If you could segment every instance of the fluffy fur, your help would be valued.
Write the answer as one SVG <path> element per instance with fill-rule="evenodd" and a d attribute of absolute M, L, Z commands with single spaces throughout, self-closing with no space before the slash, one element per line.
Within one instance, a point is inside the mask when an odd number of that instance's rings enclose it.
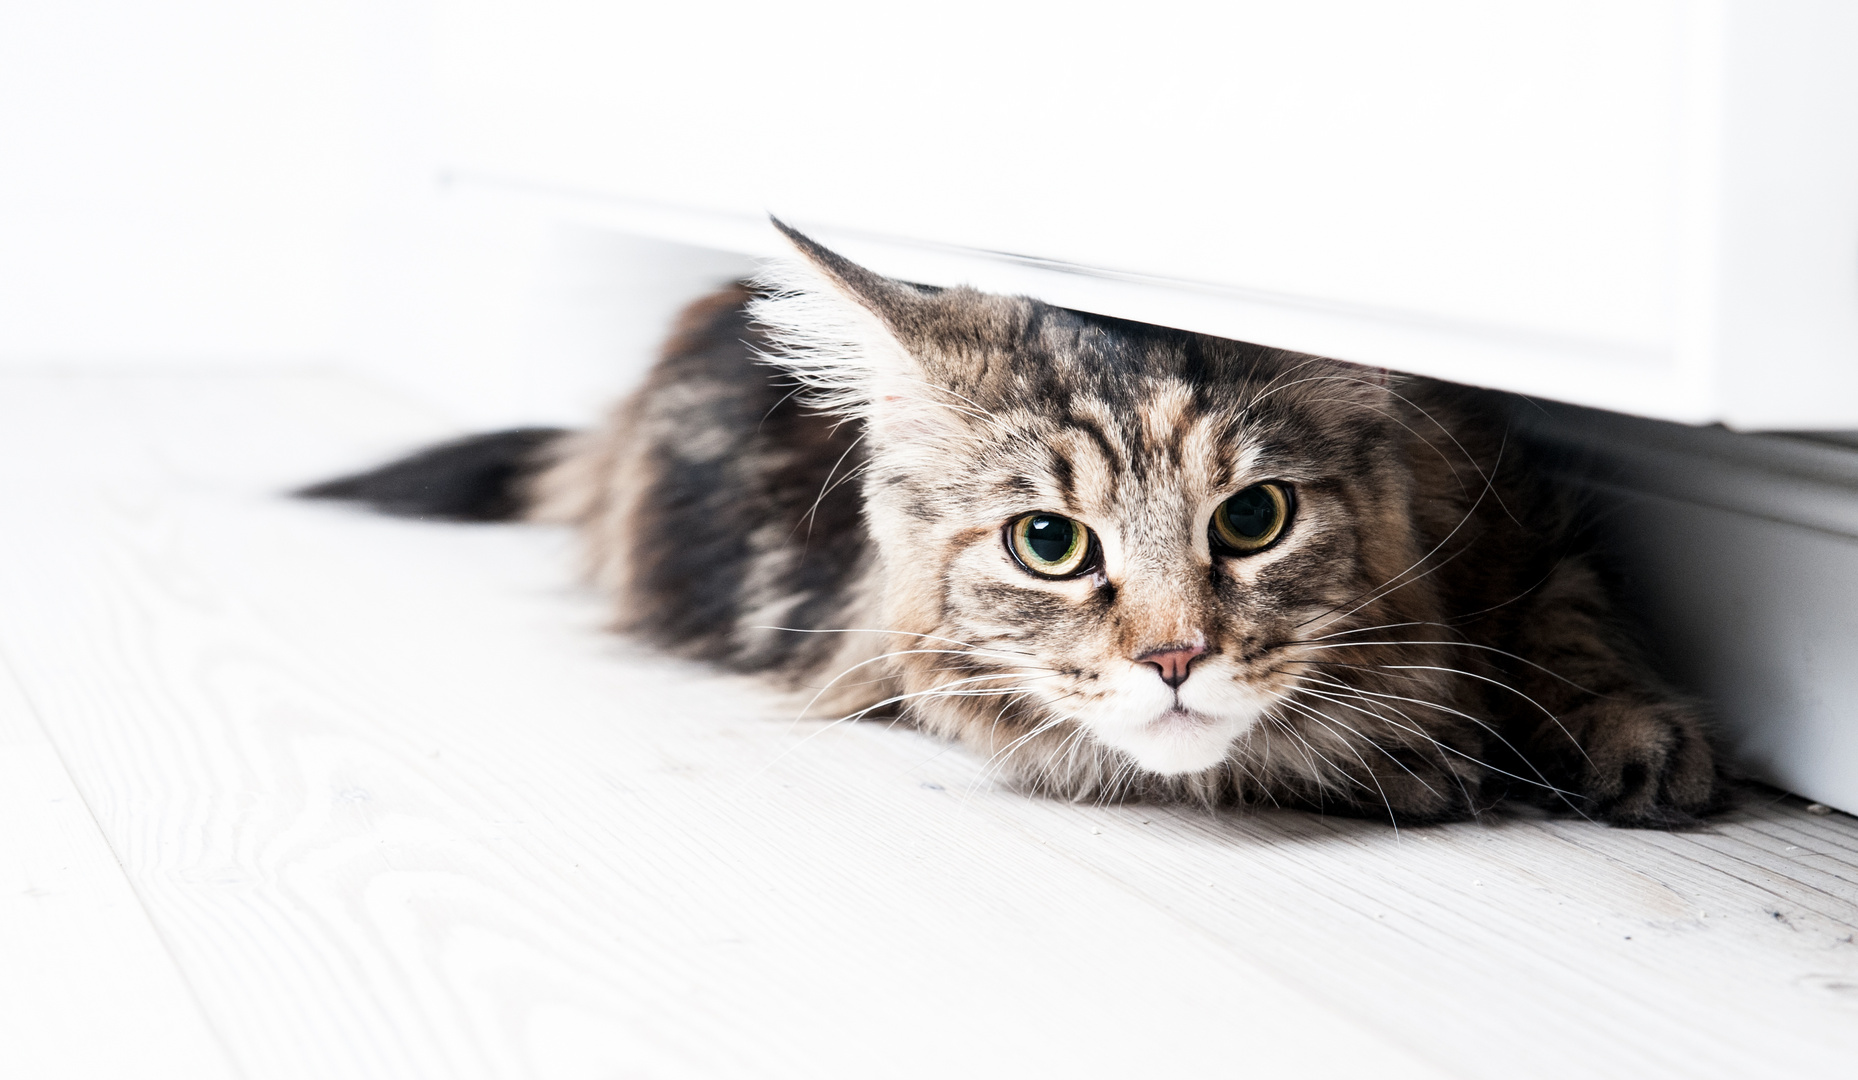
<path fill-rule="evenodd" d="M 1500 400 L 1465 388 L 963 289 L 937 290 L 886 280 L 791 232 L 799 258 L 690 308 L 649 380 L 600 429 L 554 440 L 524 497 L 530 516 L 579 526 L 592 580 L 617 597 L 618 625 L 674 650 L 805 689 L 831 716 L 896 715 L 968 746 L 1030 789 L 1071 798 L 1267 803 L 1424 821 L 1472 816 L 1506 794 L 1623 825 L 1679 826 L 1714 806 L 1721 786 L 1699 713 L 1651 674 L 1620 627 L 1567 502 L 1536 473 L 1506 432 Z M 1102 555 L 1095 572 L 1062 581 L 1035 577 L 1016 563 L 1003 537 L 1007 523 L 1033 510 L 1065 515 L 1093 529 Z M 1279 542 L 1251 556 L 1224 555 L 1209 545 L 1209 516 L 1233 492 L 1269 479 L 1295 491 L 1295 517 Z M 1145 656 L 1182 646 L 1203 650 L 1176 687 Z"/>

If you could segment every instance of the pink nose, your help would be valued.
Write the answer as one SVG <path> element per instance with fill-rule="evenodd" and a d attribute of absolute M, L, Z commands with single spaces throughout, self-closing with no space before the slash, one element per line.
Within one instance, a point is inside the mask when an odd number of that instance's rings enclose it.
<path fill-rule="evenodd" d="M 1204 644 L 1167 645 L 1136 657 L 1137 662 L 1149 664 L 1157 669 L 1164 682 L 1171 687 L 1177 688 L 1188 679 L 1190 664 L 1207 651 Z"/>

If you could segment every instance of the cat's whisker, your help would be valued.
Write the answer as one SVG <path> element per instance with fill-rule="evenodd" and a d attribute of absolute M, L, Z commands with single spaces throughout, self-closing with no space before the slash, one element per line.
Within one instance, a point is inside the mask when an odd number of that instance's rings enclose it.
<path fill-rule="evenodd" d="M 1492 685 L 1516 695 L 1542 713 L 1564 734 L 1591 767 L 1595 764 L 1575 737 L 1562 721 L 1560 717 L 1527 693 L 1504 682 L 1479 674 L 1450 667 L 1431 665 L 1375 665 L 1388 670 L 1426 670 L 1463 676 Z"/>
<path fill-rule="evenodd" d="M 1322 683 L 1342 689 L 1353 695 L 1370 697 L 1388 701 L 1399 701 L 1443 712 L 1469 721 L 1481 728 L 1513 752 L 1517 752 L 1515 747 L 1511 744 L 1488 722 L 1472 714 L 1429 700 L 1371 690 L 1354 686 L 1332 676 L 1317 674 L 1312 677 Z M 1299 685 L 1299 691 L 1322 696 L 1332 696 L 1305 683 Z"/>
<path fill-rule="evenodd" d="M 1078 718 L 1078 714 L 1074 712 L 1061 712 L 1057 710 L 1061 704 L 1082 696 L 1084 692 L 1081 688 L 1074 688 L 1040 703 L 1040 707 L 1045 714 L 1043 719 L 1039 720 L 1022 740 L 1016 740 L 1015 743 L 1052 729 L 1062 724 L 1075 722 Z M 1003 757 L 1005 750 L 1011 750 L 1014 744 L 1009 744 L 1003 751 L 990 755 L 989 762 Z M 994 717 L 994 727 L 998 727 L 1000 716 Z M 1079 724 L 1078 731 L 1084 730 L 1083 725 Z"/>
<path fill-rule="evenodd" d="M 1387 673 L 1386 665 L 1372 664 L 1360 664 L 1338 661 L 1303 659 L 1290 659 L 1283 663 L 1306 665 L 1317 667 L 1371 672 L 1385 678 L 1392 679 L 1411 684 L 1424 684 L 1427 680 L 1419 676 L 1399 673 Z"/>
<path fill-rule="evenodd" d="M 1255 390 L 1244 406 L 1244 413 L 1249 416 L 1257 405 L 1272 395 L 1278 385 L 1291 376 L 1315 366 L 1323 366 L 1325 362 L 1319 357 L 1309 356 L 1296 363 L 1291 364 L 1275 374 L 1262 385 Z"/>
<path fill-rule="evenodd" d="M 1074 718 L 1072 714 L 1051 714 L 1047 718 L 1036 723 L 1027 732 L 993 753 L 983 763 L 983 769 L 997 761 L 1001 761 L 1021 744 L 1058 725 Z M 1078 696 L 1082 692 L 1074 689 L 1042 704 L 1044 709 L 1049 713 L 1052 707 L 1063 701 Z M 1004 714 L 1004 709 L 992 718 L 991 726 L 997 729 Z"/>
<path fill-rule="evenodd" d="M 950 387 L 934 384 L 919 380 L 919 384 L 933 391 L 945 394 L 961 402 L 975 410 L 978 415 L 984 417 L 997 425 L 1005 425 L 1003 421 L 991 410 L 967 396 Z"/>
<path fill-rule="evenodd" d="M 854 634 L 893 635 L 919 638 L 962 646 L 967 649 L 998 648 L 997 644 L 981 645 L 945 636 L 893 629 L 850 627 L 818 628 L 801 628 L 770 625 L 754 625 L 745 628 L 807 634 Z M 1024 655 L 1033 655 L 1028 652 Z"/>
<path fill-rule="evenodd" d="M 1441 766 L 1451 772 L 1449 759 L 1445 756 L 1448 751 L 1482 766 L 1483 762 L 1457 751 L 1424 729 L 1421 724 L 1405 711 L 1387 702 L 1374 700 L 1356 693 L 1353 687 L 1339 679 L 1329 678 L 1324 680 L 1328 685 L 1343 689 L 1360 704 L 1350 701 L 1343 697 L 1318 691 L 1307 685 L 1307 674 L 1296 674 L 1292 694 L 1307 693 L 1319 694 L 1328 702 L 1375 719 L 1409 735 L 1416 736 L 1439 753 Z M 1404 724 L 1387 715 L 1388 711 L 1404 720 Z"/>
<path fill-rule="evenodd" d="M 1502 602 L 1453 618 L 1453 628 L 1467 625 L 1481 616 L 1500 609 L 1524 599 L 1550 580 L 1565 564 L 1567 558 L 1563 557 L 1555 560 L 1548 570 L 1536 582 Z"/>
<path fill-rule="evenodd" d="M 1272 693 L 1278 701 L 1314 722 L 1327 727 L 1331 724 L 1337 725 L 1381 754 L 1433 794 L 1440 794 L 1432 785 L 1373 738 L 1337 717 L 1327 716 L 1320 711 L 1285 694 Z M 1352 751 L 1365 769 L 1372 768 L 1350 747 Z"/>
<path fill-rule="evenodd" d="M 861 431 L 848 445 L 830 467 L 819 493 L 797 522 L 789 535 L 799 531 L 803 524 L 809 539 L 820 507 L 827 496 L 841 484 L 858 475 L 866 469 L 868 463 L 857 466 L 848 472 L 845 478 L 835 483 L 834 478 L 839 469 L 864 441 L 866 433 Z"/>
<path fill-rule="evenodd" d="M 1313 754 L 1327 766 L 1330 773 L 1354 784 L 1364 790 L 1370 790 L 1369 782 L 1353 775 L 1319 750 L 1304 734 L 1291 725 L 1282 717 L 1276 717 L 1283 731 L 1300 741 L 1309 752 Z M 1361 763 L 1374 787 L 1378 789 L 1378 781 L 1358 751 L 1344 741 L 1341 745 Z M 1322 771 L 1313 769 L 1313 775 L 1320 777 Z M 1380 792 L 1385 802 L 1385 792 Z M 1328 728 L 1333 735 L 1333 728 Z"/>
<path fill-rule="evenodd" d="M 867 473 L 872 466 L 868 461 L 857 465 L 835 480 L 829 476 L 827 484 L 821 490 L 814 501 L 802 515 L 794 530 L 795 533 L 804 525 L 806 530 L 805 537 L 810 541 L 819 509 L 830 494 L 845 484 L 858 479 Z"/>
<path fill-rule="evenodd" d="M 1357 760 L 1373 785 L 1374 789 L 1380 796 L 1386 809 L 1397 840 L 1399 833 L 1399 827 L 1398 816 L 1376 772 L 1367 762 L 1353 745 L 1343 739 L 1342 744 Z M 1431 790 L 1430 785 L 1421 779 L 1402 763 L 1395 758 L 1375 741 L 1352 728 L 1338 719 L 1332 721 L 1381 752 L 1403 768 L 1424 786 Z M 1305 707 L 1297 707 L 1300 713 L 1327 730 L 1332 734 L 1337 734 L 1331 723 L 1331 719 L 1326 719 L 1316 710 Z M 1331 763 L 1331 768 L 1347 776 L 1347 772 Z M 1287 706 L 1292 704 L 1286 701 Z"/>
<path fill-rule="evenodd" d="M 1053 763 L 1062 755 L 1067 763 L 1063 775 L 1076 776 L 1080 767 L 1078 761 L 1079 754 L 1090 740 L 1087 726 L 1075 722 L 1072 730 L 1061 739 L 1058 744 L 1049 751 L 1041 763 L 1040 775 L 1051 776 Z M 1077 720 L 1077 714 L 1065 714 L 1060 720 L 1073 722 Z M 1092 761 L 1100 773 L 1100 759 L 1093 754 Z"/>
<path fill-rule="evenodd" d="M 1363 696 L 1343 683 L 1332 681 L 1332 685 L 1341 687 L 1347 695 L 1341 695 L 1302 684 L 1294 688 L 1294 693 L 1305 694 L 1376 719 L 1410 735 L 1417 737 L 1440 753 L 1441 765 L 1448 765 L 1447 753 L 1481 767 L 1495 767 L 1444 742 L 1425 730 L 1410 714 L 1387 703 Z M 1407 722 L 1403 724 L 1389 717 L 1382 709 L 1388 709 Z M 1350 696 L 1360 702 L 1349 701 Z"/>
<path fill-rule="evenodd" d="M 1315 758 L 1306 740 L 1302 739 L 1281 717 L 1268 713 L 1264 716 L 1280 731 L 1289 738 L 1295 740 L 1293 746 L 1303 758 L 1306 764 L 1307 775 L 1318 782 L 1323 775 L 1323 771 L 1317 767 Z"/>
<path fill-rule="evenodd" d="M 1267 714 L 1266 718 L 1269 722 L 1259 726 L 1259 730 L 1263 737 L 1266 749 L 1265 755 L 1261 760 L 1261 770 L 1265 761 L 1276 763 L 1280 761 L 1280 756 L 1273 751 L 1272 732 L 1276 730 L 1281 732 L 1284 724 L 1280 718 Z M 1271 799 L 1274 806 L 1282 810 L 1284 805 L 1272 794 Z M 1271 790 L 1267 782 L 1267 793 Z"/>
<path fill-rule="evenodd" d="M 1463 805 L 1475 813 L 1478 803 L 1466 781 L 1463 771 L 1454 767 L 1451 755 L 1456 754 L 1460 758 L 1482 768 L 1490 767 L 1473 755 L 1462 753 L 1426 731 L 1406 712 L 1387 703 L 1356 696 L 1359 705 L 1341 698 L 1311 694 L 1318 700 L 1359 714 L 1385 724 L 1421 741 L 1407 744 L 1421 750 L 1429 748 L 1436 754 L 1441 772 L 1452 779 L 1463 798 Z M 1397 721 L 1386 714 L 1389 710 L 1401 719 Z M 1308 687 L 1299 687 L 1297 692 L 1308 691 Z"/>
<path fill-rule="evenodd" d="M 941 408 L 951 412 L 995 425 L 1001 423 L 992 413 L 984 409 L 966 407 L 944 401 L 937 401 L 913 395 L 892 393 L 886 396 L 895 401 L 908 401 L 934 408 Z M 961 398 L 958 394 L 927 382 L 918 378 L 910 378 L 909 381 L 928 390 L 938 392 L 947 392 L 950 396 Z"/>
<path fill-rule="evenodd" d="M 1098 808 L 1105 807 L 1114 801 L 1121 801 L 1123 785 L 1127 783 L 1126 777 L 1131 776 L 1139 766 L 1132 759 L 1124 758 L 1117 764 L 1108 781 L 1099 786 L 1091 805 Z"/>
<path fill-rule="evenodd" d="M 971 800 L 982 788 L 1004 772 L 1010 760 L 1010 752 L 1019 745 L 1037 736 L 1056 729 L 1074 717 L 1068 714 L 1053 714 L 1038 722 L 1026 733 L 1007 746 L 996 750 L 983 761 L 979 770 L 964 794 L 964 800 Z M 1001 714 L 996 714 L 993 723 L 997 727 Z"/>
<path fill-rule="evenodd" d="M 1359 594 L 1346 603 L 1361 601 L 1347 611 L 1337 614 L 1318 623 L 1316 628 L 1320 629 L 1345 619 L 1377 603 L 1393 593 L 1422 581 L 1449 565 L 1468 552 L 1471 544 L 1463 546 L 1416 576 L 1394 585 L 1393 581 L 1415 569 L 1420 564 L 1416 564 L 1382 585 L 1368 591 L 1368 593 Z M 1429 558 L 1436 553 L 1436 548 L 1433 553 L 1429 553 L 1425 558 Z M 1307 621 L 1316 621 L 1317 616 Z M 1385 591 L 1376 592 L 1380 589 L 1385 589 Z"/>
<path fill-rule="evenodd" d="M 1004 767 L 1012 751 L 1026 742 L 1075 718 L 1069 714 L 1055 714 L 1040 722 L 1023 735 L 993 753 L 982 764 L 982 768 L 968 792 L 969 798 L 998 771 Z M 996 714 L 995 721 L 996 725 L 1000 714 Z"/>
<path fill-rule="evenodd" d="M 1326 644 L 1302 643 L 1306 648 L 1315 649 L 1353 648 L 1363 646 L 1388 646 L 1413 645 L 1459 647 L 1491 652 L 1526 665 L 1571 687 L 1598 698 L 1606 699 L 1610 696 L 1590 689 L 1560 675 L 1547 667 L 1511 652 L 1491 646 L 1471 642 L 1447 640 L 1382 640 L 1378 641 L 1361 641 Z M 1411 625 L 1437 625 L 1433 624 L 1406 624 Z"/>
<path fill-rule="evenodd" d="M 1345 382 L 1368 384 L 1366 380 L 1355 377 L 1338 374 L 1327 374 L 1282 382 L 1275 379 L 1265 392 L 1258 393 L 1246 403 L 1245 408 L 1248 413 L 1254 412 L 1257 406 L 1277 394 L 1297 386 L 1330 382 Z M 1319 366 L 1325 362 L 1320 358 L 1313 358 L 1293 368 L 1292 372 L 1313 366 Z"/>
<path fill-rule="evenodd" d="M 796 720 L 802 719 L 823 696 L 839 685 L 845 677 L 853 672 L 875 663 L 911 655 L 945 655 L 968 656 L 985 655 L 972 650 L 913 649 L 911 650 L 897 650 L 881 654 L 852 665 L 836 675 L 817 691 L 796 716 Z"/>
<path fill-rule="evenodd" d="M 776 385 L 785 385 L 793 387 L 765 411 L 757 426 L 757 432 L 761 431 L 769 418 L 782 406 L 806 389 L 806 383 L 797 381 L 778 383 Z"/>
<path fill-rule="evenodd" d="M 1495 474 L 1501 466 L 1502 451 L 1500 443 L 1497 462 L 1492 465 L 1488 474 L 1452 431 L 1428 410 L 1391 387 L 1383 386 L 1365 379 L 1335 376 L 1339 381 L 1354 381 L 1363 385 L 1378 386 L 1392 397 L 1413 409 L 1426 419 L 1452 442 L 1468 463 L 1486 482 L 1486 487 L 1490 488 L 1494 483 Z M 1496 501 L 1505 514 L 1520 527 L 1522 523 L 1509 509 L 1498 493 Z M 1507 442 L 1508 429 L 1506 425 L 1503 442 Z"/>
<path fill-rule="evenodd" d="M 1486 490 L 1491 492 L 1496 503 L 1519 529 L 1524 527 L 1522 521 L 1512 512 L 1504 501 L 1501 492 L 1496 490 L 1495 482 L 1508 443 L 1509 429 L 1506 423 L 1503 435 L 1499 442 L 1496 458 L 1487 474 L 1483 467 L 1449 428 L 1435 417 L 1431 412 L 1408 397 L 1390 389 L 1392 396 L 1413 409 L 1428 420 L 1453 443 L 1469 464 L 1486 482 Z"/>
<path fill-rule="evenodd" d="M 1417 561 L 1392 577 L 1344 602 L 1355 606 L 1326 618 L 1317 616 L 1298 624 L 1298 628 L 1322 618 L 1315 628 L 1320 629 L 1345 619 L 1375 604 L 1396 592 L 1424 580 L 1471 550 L 1475 538 L 1414 577 L 1401 580 L 1437 555 L 1463 525 L 1470 520 L 1476 508 L 1475 504 L 1448 535 Z"/>
<path fill-rule="evenodd" d="M 1482 767 L 1527 784 L 1541 787 L 1563 799 L 1576 813 L 1580 812 L 1571 799 L 1572 793 L 1554 784 L 1491 724 L 1471 714 L 1434 702 L 1421 699 L 1383 693 L 1352 686 L 1335 679 L 1319 676 L 1321 681 L 1340 687 L 1352 695 L 1401 701 L 1454 715 L 1476 724 L 1505 747 L 1519 760 L 1528 763 L 1539 779 L 1531 780 L 1465 754 L 1442 743 L 1439 745 Z M 1304 684 L 1299 691 L 1321 697 L 1334 699 L 1334 695 Z"/>
<path fill-rule="evenodd" d="M 821 733 L 841 724 L 858 721 L 883 708 L 911 700 L 929 697 L 965 697 L 1026 696 L 1033 693 L 1033 689 L 1007 688 L 989 688 L 984 691 L 954 691 L 941 687 L 933 687 L 928 689 L 892 696 L 830 721 L 801 740 L 802 744 Z"/>
<path fill-rule="evenodd" d="M 1415 626 L 1429 626 L 1447 630 L 1452 629 L 1450 624 L 1434 621 L 1415 620 L 1402 622 L 1376 624 L 1346 629 L 1308 638 L 1298 639 L 1294 644 L 1307 644 L 1327 641 L 1347 635 L 1383 631 Z"/>
<path fill-rule="evenodd" d="M 1031 693 L 1038 688 L 1024 685 L 1002 686 L 990 686 L 972 689 L 959 689 L 963 684 L 1009 678 L 1030 682 L 1059 677 L 1055 674 L 1028 676 L 1018 673 L 1001 673 L 974 676 L 936 685 L 920 690 L 886 699 L 886 703 L 928 697 L 982 697 L 1011 692 Z"/>
<path fill-rule="evenodd" d="M 1091 786 L 1102 782 L 1105 765 L 1102 753 L 1095 745 L 1083 726 L 1079 725 L 1074 735 L 1060 744 L 1069 776 L 1073 777 L 1088 774 Z"/>
<path fill-rule="evenodd" d="M 1486 497 L 1494 491 L 1495 471 L 1494 466 L 1492 472 L 1485 477 L 1485 485 L 1451 530 L 1415 562 L 1391 578 L 1357 597 L 1362 601 L 1348 611 L 1327 620 L 1318 627 L 1346 618 L 1396 591 L 1424 578 L 1470 549 L 1470 542 L 1418 577 L 1397 585 L 1394 584 L 1424 564 L 1445 547 L 1474 516 Z M 1504 446 L 1499 445 L 1497 467 L 1501 465 Z"/>
<path fill-rule="evenodd" d="M 1018 671 L 974 676 L 978 678 L 1019 678 L 1028 677 L 1047 678 L 1058 677 L 1064 673 L 1051 669 L 1039 668 L 1031 668 Z M 885 674 L 874 678 L 842 681 L 835 684 L 838 689 L 867 686 L 874 686 L 895 682 L 897 677 L 892 674 Z M 931 667 L 924 670 L 924 675 L 973 675 L 971 667 Z M 1320 663 L 1317 661 L 1301 661 L 1307 663 Z M 803 715 L 797 719 L 805 719 Z M 816 690 L 820 687 L 810 687 Z"/>
<path fill-rule="evenodd" d="M 1556 559 L 1547 572 L 1531 585 L 1499 603 L 1454 617 L 1448 622 L 1421 620 L 1378 624 L 1342 630 L 1300 640 L 1308 642 L 1324 641 L 1340 636 L 1413 626 L 1428 626 L 1446 630 L 1455 630 L 1484 615 L 1525 599 L 1550 579 L 1566 562 L 1565 557 Z"/>
<path fill-rule="evenodd" d="M 1399 730 L 1418 737 L 1438 754 L 1442 771 L 1453 778 L 1464 798 L 1464 805 L 1475 813 L 1478 801 L 1474 798 L 1461 771 L 1452 767 L 1448 754 L 1483 768 L 1533 784 L 1474 755 L 1463 752 L 1424 731 L 1410 714 L 1383 701 L 1374 701 L 1335 679 L 1331 685 L 1344 687 L 1349 695 L 1362 704 L 1358 705 L 1341 697 L 1304 685 L 1299 686 L 1297 690 L 1335 705 L 1379 720 Z M 1390 710 L 1407 722 L 1402 723 L 1389 717 L 1385 710 Z M 1419 681 L 1413 676 L 1400 676 L 1408 681 Z M 1309 664 L 1322 662 L 1302 661 Z"/>
<path fill-rule="evenodd" d="M 963 649 L 938 649 L 920 648 L 892 650 L 868 658 L 850 666 L 840 673 L 841 676 L 871 664 L 907 656 L 932 655 L 941 655 L 999 660 L 1010 663 L 1019 663 L 1022 658 L 1018 655 L 971 648 Z"/>
<path fill-rule="evenodd" d="M 995 686 L 977 689 L 961 690 L 944 687 L 934 687 L 916 692 L 911 697 L 932 698 L 959 698 L 970 697 L 975 698 L 992 697 L 1007 693 L 1024 694 L 1031 694 L 1037 688 L 1015 686 L 1011 687 Z"/>
<path fill-rule="evenodd" d="M 1002 712 L 1017 698 L 1031 694 L 1034 689 L 1025 683 L 1058 677 L 1059 673 L 1047 668 L 1037 668 L 1042 674 L 1021 671 L 984 673 L 942 683 L 919 691 L 891 696 L 836 719 L 808 735 L 769 763 L 770 767 L 816 736 L 840 724 L 860 720 L 880 709 L 918 699 L 972 697 L 1002 697 L 1005 701 Z M 1019 658 L 1005 653 L 996 654 L 963 641 L 938 635 L 896 631 L 874 631 L 855 628 L 811 629 L 768 626 L 763 629 L 805 633 L 892 633 L 962 646 L 955 649 L 918 649 L 892 650 L 851 665 L 819 689 L 801 710 L 797 718 L 804 717 L 822 696 L 836 687 L 866 685 L 865 681 L 845 683 L 846 676 L 873 663 L 913 655 L 942 655 L 1002 659 L 1019 664 Z M 1011 679 L 1017 683 L 1011 686 L 991 686 L 970 690 L 959 689 L 974 683 Z M 870 680 L 881 684 L 886 679 Z"/>
<path fill-rule="evenodd" d="M 1469 495 L 1469 490 L 1452 459 L 1429 438 L 1422 435 L 1410 425 L 1396 415 L 1386 410 L 1367 403 L 1343 398 L 1315 399 L 1323 402 L 1366 409 L 1400 426 L 1434 452 L 1452 473 L 1454 479 L 1458 484 L 1461 493 Z"/>

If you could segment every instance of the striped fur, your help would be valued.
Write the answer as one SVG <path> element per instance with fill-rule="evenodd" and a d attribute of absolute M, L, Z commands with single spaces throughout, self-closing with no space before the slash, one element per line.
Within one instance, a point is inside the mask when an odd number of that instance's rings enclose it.
<path fill-rule="evenodd" d="M 1638 658 L 1573 527 L 1571 506 L 1530 470 L 1493 397 L 1450 385 L 962 289 L 936 290 L 885 280 L 792 233 L 800 258 L 690 309 L 651 378 L 601 429 L 562 440 L 533 488 L 534 516 L 580 526 L 592 579 L 618 597 L 619 625 L 678 651 L 805 689 L 832 715 L 897 715 L 968 746 L 1030 789 L 1078 799 L 1150 798 L 1277 804 L 1420 821 L 1469 817 L 1506 795 L 1629 825 L 1682 825 L 1718 801 L 1715 759 L 1696 710 L 1667 690 Z M 1085 521 L 1101 539 L 1101 571 L 1071 580 L 1036 579 L 1018 566 L 1002 538 L 1007 522 L 1035 510 Z M 1222 556 L 1209 547 L 1207 521 L 1222 499 L 1260 479 L 1291 485 L 1297 512 L 1284 539 L 1255 556 Z M 1138 656 L 1183 641 L 1206 647 L 1177 690 Z"/>

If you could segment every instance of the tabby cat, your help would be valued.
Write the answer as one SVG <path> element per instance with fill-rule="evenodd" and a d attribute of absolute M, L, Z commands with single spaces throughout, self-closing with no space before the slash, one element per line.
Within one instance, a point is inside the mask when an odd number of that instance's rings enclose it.
<path fill-rule="evenodd" d="M 1075 799 L 1151 799 L 1274 804 L 1422 822 L 1473 816 L 1506 796 L 1627 826 L 1683 826 L 1716 805 L 1722 788 L 1700 714 L 1650 672 L 1619 623 L 1566 500 L 1529 462 L 1505 424 L 1503 399 L 1467 388 L 960 288 L 936 289 L 882 278 L 781 225 L 799 256 L 688 308 L 648 381 L 596 431 L 527 429 L 465 439 L 302 494 L 367 501 L 387 511 L 456 519 L 524 518 L 572 523 L 581 531 L 590 578 L 617 599 L 618 626 L 676 651 L 815 692 L 815 707 L 836 716 L 896 715 L 966 745 L 1029 789 Z"/>

